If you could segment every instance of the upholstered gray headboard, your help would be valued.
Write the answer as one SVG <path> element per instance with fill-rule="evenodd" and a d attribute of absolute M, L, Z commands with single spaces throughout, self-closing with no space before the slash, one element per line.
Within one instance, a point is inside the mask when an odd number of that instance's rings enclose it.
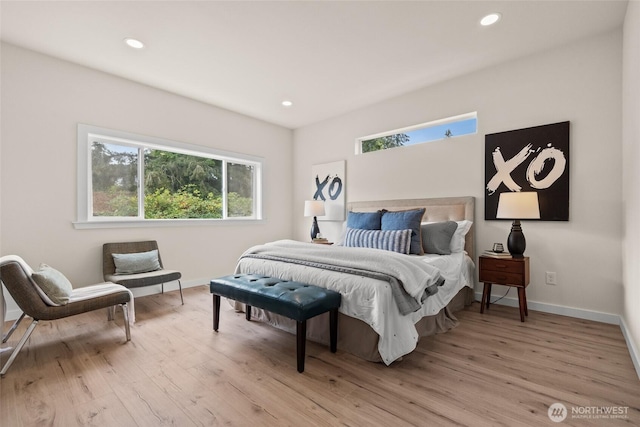
<path fill-rule="evenodd" d="M 464 220 L 469 220 L 474 222 L 475 204 L 475 199 L 471 196 L 459 197 L 390 200 L 373 201 L 347 202 L 347 211 L 355 211 L 366 212 L 375 211 L 380 209 L 395 210 L 404 210 L 421 208 L 425 208 L 425 213 L 423 217 L 423 222 L 432 221 L 442 221 L 451 220 L 455 221 Z M 465 249 L 471 258 L 475 260 L 474 226 L 473 224 L 466 237 L 465 244 Z"/>

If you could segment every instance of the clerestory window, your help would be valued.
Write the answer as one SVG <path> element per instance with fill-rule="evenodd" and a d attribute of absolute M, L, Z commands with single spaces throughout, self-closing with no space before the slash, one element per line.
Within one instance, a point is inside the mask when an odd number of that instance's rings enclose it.
<path fill-rule="evenodd" d="M 477 133 L 477 113 L 473 112 L 456 116 L 389 131 L 356 139 L 355 153 L 360 154 L 400 147 L 424 143 L 471 134 Z"/>

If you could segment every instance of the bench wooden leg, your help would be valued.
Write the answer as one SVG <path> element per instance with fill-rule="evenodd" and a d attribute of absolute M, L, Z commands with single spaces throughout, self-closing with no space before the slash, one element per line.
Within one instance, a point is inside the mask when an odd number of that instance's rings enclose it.
<path fill-rule="evenodd" d="M 218 331 L 219 326 L 220 304 L 220 296 L 214 294 L 213 297 L 213 312 L 214 310 L 213 319 L 213 327 L 214 331 Z"/>
<path fill-rule="evenodd" d="M 306 320 L 302 321 L 297 321 L 297 325 L 296 329 L 297 335 L 297 369 L 300 374 L 304 371 L 305 354 L 306 338 Z"/>
<path fill-rule="evenodd" d="M 337 329 L 338 323 L 338 309 L 331 309 L 330 312 L 330 349 L 333 354 L 337 351 L 337 339 L 338 327 Z"/>
<path fill-rule="evenodd" d="M 246 303 L 245 312 L 245 316 L 247 321 L 250 321 L 251 319 L 251 306 L 247 304 Z"/>

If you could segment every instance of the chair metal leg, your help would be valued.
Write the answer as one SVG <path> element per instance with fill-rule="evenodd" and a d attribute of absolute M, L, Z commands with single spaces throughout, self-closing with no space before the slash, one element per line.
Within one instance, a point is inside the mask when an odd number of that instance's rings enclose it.
<path fill-rule="evenodd" d="M 181 282 L 182 281 L 178 280 L 180 294 L 181 300 L 182 305 L 184 305 L 183 295 L 182 290 Z M 161 292 L 163 295 L 164 291 L 164 283 L 161 283 Z"/>
<path fill-rule="evenodd" d="M 26 342 L 37 325 L 39 321 L 34 319 L 27 329 L 12 353 L 8 360 L 2 368 L 0 372 L 0 376 L 4 376 L 8 370 Z"/>
<path fill-rule="evenodd" d="M 164 292 L 164 283 L 161 283 L 161 294 L 165 293 Z"/>
<path fill-rule="evenodd" d="M 112 306 L 107 308 L 107 317 L 108 321 L 113 321 L 115 318 L 115 306 Z"/>
<path fill-rule="evenodd" d="M 128 309 L 128 305 L 129 304 L 125 303 L 124 304 L 120 304 L 121 307 L 123 312 L 124 322 L 126 337 L 126 341 L 131 341 L 130 330 L 129 316 Z"/>
<path fill-rule="evenodd" d="M 17 327 L 23 319 L 25 317 L 25 313 L 23 312 L 19 318 L 14 322 L 10 329 L 4 337 L 3 335 L 2 343 L 6 343 Z"/>

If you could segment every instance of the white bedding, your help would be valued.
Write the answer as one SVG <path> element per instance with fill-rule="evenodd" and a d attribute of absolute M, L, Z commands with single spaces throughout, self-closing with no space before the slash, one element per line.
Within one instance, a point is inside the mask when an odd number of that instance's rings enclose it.
<path fill-rule="evenodd" d="M 416 258 L 420 258 L 425 262 L 439 269 L 442 275 L 445 279 L 445 284 L 439 288 L 439 292 L 427 299 L 420 310 L 411 314 L 415 319 L 414 323 L 418 321 L 421 317 L 434 315 L 450 302 L 453 297 L 464 287 L 473 287 L 473 277 L 475 266 L 471 258 L 464 252 L 460 252 L 449 255 L 426 255 Z"/>
<path fill-rule="evenodd" d="M 438 268 L 445 279 L 445 283 L 435 295 L 429 297 L 418 311 L 405 316 L 401 315 L 397 306 L 393 299 L 389 282 L 334 271 L 322 270 L 312 267 L 277 261 L 252 258 L 242 258 L 238 264 L 237 272 L 259 274 L 311 284 L 340 292 L 342 296 L 342 304 L 339 310 L 344 314 L 364 321 L 379 335 L 378 350 L 382 359 L 387 365 L 414 350 L 418 341 L 418 333 L 414 325 L 420 318 L 438 313 L 464 286 L 472 286 L 473 262 L 463 252 L 446 256 L 431 255 L 419 256 L 407 255 L 414 263 L 427 263 Z M 381 252 L 372 248 L 371 251 Z"/>

